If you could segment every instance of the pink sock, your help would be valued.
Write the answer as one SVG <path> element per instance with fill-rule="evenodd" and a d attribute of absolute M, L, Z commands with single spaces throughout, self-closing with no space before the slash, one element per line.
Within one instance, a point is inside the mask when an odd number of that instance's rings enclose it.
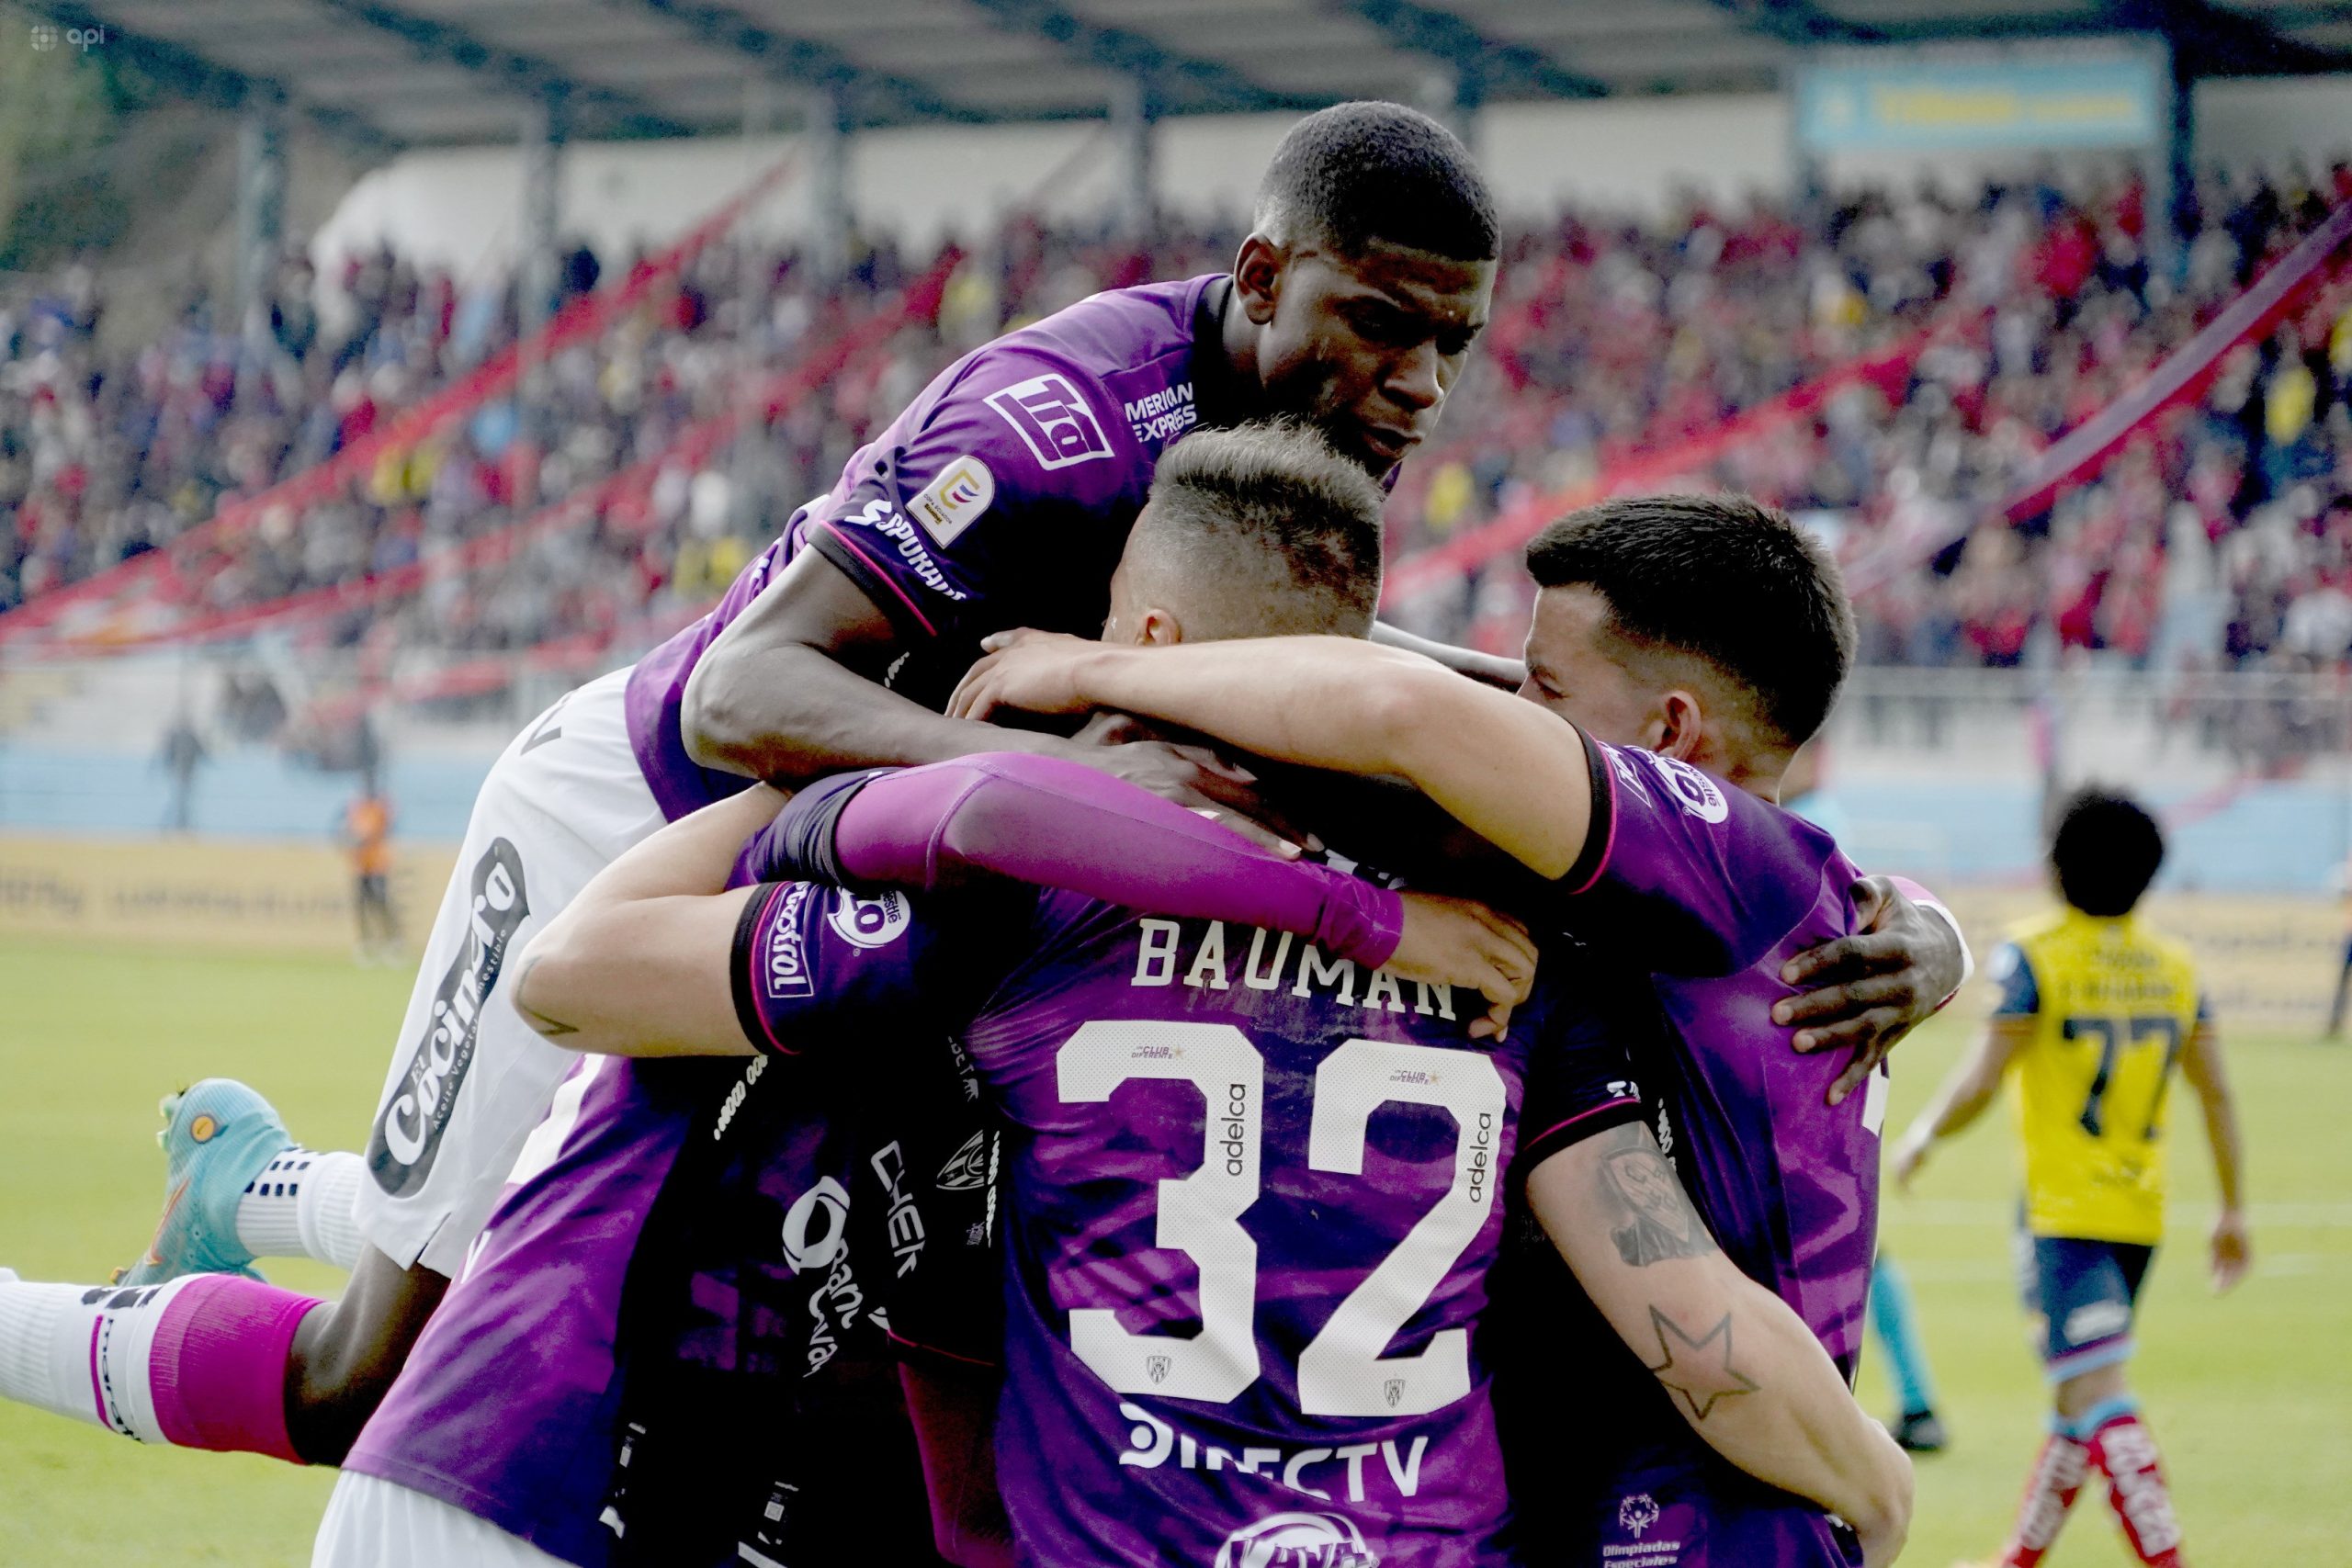
<path fill-rule="evenodd" d="M 167 1441 L 174 1445 L 223 1451 L 249 1451 L 300 1464 L 288 1435 L 285 1400 L 288 1359 L 295 1334 L 304 1317 L 322 1302 L 237 1276 L 213 1275 L 196 1278 L 164 1307 L 148 1359 L 154 1414 Z"/>

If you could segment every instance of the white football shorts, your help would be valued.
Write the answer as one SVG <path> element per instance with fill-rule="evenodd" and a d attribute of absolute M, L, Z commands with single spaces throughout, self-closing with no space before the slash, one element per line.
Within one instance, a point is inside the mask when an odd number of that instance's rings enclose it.
<path fill-rule="evenodd" d="M 314 1542 L 311 1568 L 569 1568 L 568 1564 L 520 1538 L 447 1502 L 376 1477 L 345 1471 L 339 1477 Z"/>
<path fill-rule="evenodd" d="M 370 1179 L 362 1186 L 356 1214 L 363 1237 L 403 1269 L 419 1262 L 454 1279 L 503 1190 L 525 1140 L 547 1111 L 553 1089 L 579 1058 L 540 1038 L 512 1006 L 513 964 L 531 936 L 571 901 L 594 874 L 665 822 L 633 755 L 623 712 L 627 669 L 588 682 L 561 697 L 510 744 L 489 773 L 473 807 L 461 852 L 432 929 L 365 1152 Z"/>

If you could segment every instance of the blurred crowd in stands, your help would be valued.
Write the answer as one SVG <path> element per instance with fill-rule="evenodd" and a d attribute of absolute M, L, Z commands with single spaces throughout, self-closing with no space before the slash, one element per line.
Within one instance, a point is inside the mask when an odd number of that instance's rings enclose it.
<path fill-rule="evenodd" d="M 1954 328 L 1912 363 L 1688 474 L 1752 491 L 1815 523 L 1847 558 L 1863 618 L 1866 662 L 1992 667 L 2076 657 L 2160 670 L 2332 667 L 2352 650 L 2352 495 L 2336 476 L 2352 459 L 2352 286 L 2331 280 L 2263 342 L 2236 352 L 2197 400 L 2152 423 L 2096 480 L 2014 523 L 1994 513 L 2053 436 L 2115 400 L 2348 196 L 2352 176 L 2212 175 L 2192 192 L 2193 236 L 2168 254 L 2143 184 L 2127 168 L 2098 164 L 1951 196 L 1932 189 L 1725 208 L 1691 199 L 1646 222 L 1574 212 L 1510 237 L 1491 325 L 1431 446 L 1411 458 L 1391 510 L 1394 559 L 1680 441 L 1933 322 Z M 28 601 L 175 538 L 217 507 L 326 460 L 517 339 L 515 291 L 376 254 L 280 268 L 265 319 L 237 321 L 220 296 L 192 284 L 169 331 L 147 343 L 117 342 L 88 268 L 0 296 L 0 610 Z M 422 592 L 316 624 L 302 635 L 390 659 L 521 649 L 571 637 L 640 645 L 695 611 L 938 369 L 989 336 L 1105 287 L 1222 269 L 1240 226 L 1166 222 L 1142 243 L 1010 218 L 992 234 L 967 237 L 937 311 L 695 468 L 681 463 L 583 525 L 552 531 L 502 567 L 431 575 Z M 663 449 L 933 265 L 886 243 L 863 243 L 847 278 L 824 288 L 792 252 L 720 241 L 594 343 L 557 353 L 526 385 L 303 510 L 281 509 L 178 573 L 197 609 L 233 609 L 368 577 L 488 534 Z M 1397 607 L 1416 630 L 1508 648 L 1524 619 L 1516 552 Z M 577 251 L 563 268 L 568 293 L 639 263 Z"/>

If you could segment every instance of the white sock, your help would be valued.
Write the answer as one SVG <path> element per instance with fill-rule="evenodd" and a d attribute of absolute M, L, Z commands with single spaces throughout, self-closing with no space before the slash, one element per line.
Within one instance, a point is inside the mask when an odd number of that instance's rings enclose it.
<path fill-rule="evenodd" d="M 108 1287 L 0 1280 L 0 1396 L 158 1444 L 166 1441 L 155 1414 L 149 1373 L 150 1352 L 163 1308 L 180 1291 L 204 1276 L 188 1276 L 154 1286 Z"/>
<path fill-rule="evenodd" d="M 291 1145 L 270 1162 L 241 1197 L 236 1218 L 237 1238 L 256 1258 L 304 1257 L 348 1270 L 356 1266 L 363 1247 L 355 1211 L 361 1184 L 367 1178 L 363 1156 L 350 1152 L 319 1152 Z"/>

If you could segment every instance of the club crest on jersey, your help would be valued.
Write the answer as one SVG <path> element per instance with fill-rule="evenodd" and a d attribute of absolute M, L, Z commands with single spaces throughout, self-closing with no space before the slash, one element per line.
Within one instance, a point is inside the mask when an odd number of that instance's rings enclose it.
<path fill-rule="evenodd" d="M 1152 1354 L 1145 1359 L 1145 1369 L 1148 1376 L 1156 1386 L 1164 1383 L 1172 1367 L 1171 1358 L 1164 1354 Z"/>
<path fill-rule="evenodd" d="M 841 894 L 828 918 L 828 923 L 841 939 L 863 949 L 879 949 L 897 940 L 910 925 L 911 908 L 904 895 L 895 889 L 870 896 Z"/>
<path fill-rule="evenodd" d="M 1380 1558 L 1372 1551 L 1357 1525 L 1340 1515 L 1289 1511 L 1269 1517 L 1231 1534 L 1221 1546 L 1212 1568 L 1379 1568 Z"/>
<path fill-rule="evenodd" d="M 1660 1517 L 1660 1508 L 1651 1495 L 1645 1493 L 1628 1495 L 1621 1500 L 1617 1514 L 1619 1525 L 1639 1540 L 1646 1529 L 1656 1524 Z"/>
<path fill-rule="evenodd" d="M 423 1038 L 417 1041 L 399 1083 L 377 1118 L 367 1149 L 368 1168 L 381 1190 L 395 1197 L 415 1191 L 427 1179 L 476 1049 L 481 1008 L 496 983 L 512 938 L 529 914 L 523 865 L 514 844 L 502 837 L 493 840 L 472 869 L 468 922 L 461 944 L 438 986 Z"/>
<path fill-rule="evenodd" d="M 935 1184 L 940 1190 L 948 1191 L 977 1190 L 986 1186 L 989 1161 L 988 1133 L 983 1130 L 974 1133 L 939 1170 Z"/>
<path fill-rule="evenodd" d="M 1388 1407 L 1394 1409 L 1398 1405 L 1407 1386 L 1405 1378 L 1389 1378 L 1384 1382 L 1384 1398 Z"/>
<path fill-rule="evenodd" d="M 1111 457 L 1111 449 L 1095 417 L 1083 398 L 1064 377 L 1048 373 L 1009 387 L 989 397 L 985 401 L 1018 434 L 1043 468 L 1051 470 Z"/>
<path fill-rule="evenodd" d="M 994 498 L 995 487 L 992 472 L 980 458 L 967 454 L 955 459 L 908 503 L 908 512 L 939 547 L 946 547 L 988 509 Z"/>

